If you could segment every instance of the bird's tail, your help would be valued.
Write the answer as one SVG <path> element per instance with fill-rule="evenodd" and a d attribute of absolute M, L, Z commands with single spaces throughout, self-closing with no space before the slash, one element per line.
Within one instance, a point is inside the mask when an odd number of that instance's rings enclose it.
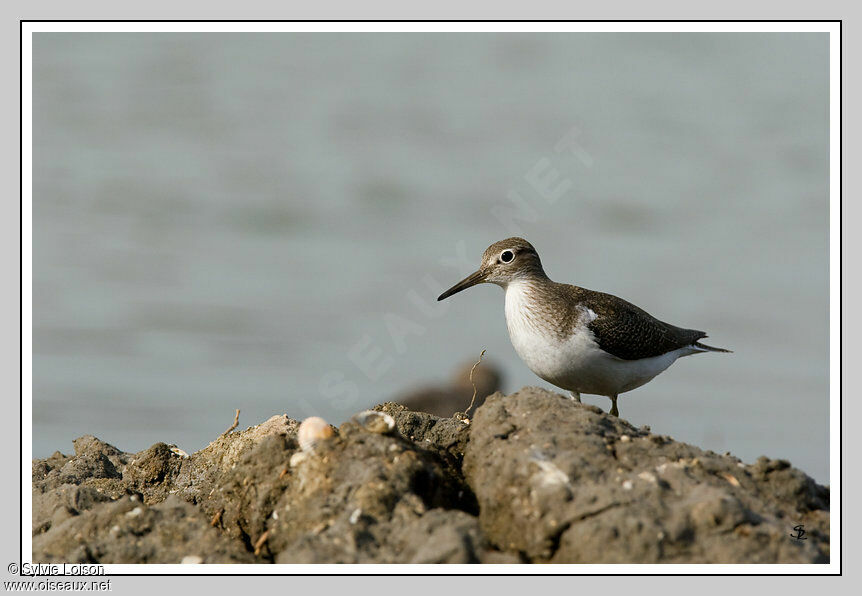
<path fill-rule="evenodd" d="M 697 341 L 692 344 L 695 347 L 700 349 L 704 351 L 713 352 L 729 353 L 733 353 L 733 351 L 727 349 L 710 346 Z"/>

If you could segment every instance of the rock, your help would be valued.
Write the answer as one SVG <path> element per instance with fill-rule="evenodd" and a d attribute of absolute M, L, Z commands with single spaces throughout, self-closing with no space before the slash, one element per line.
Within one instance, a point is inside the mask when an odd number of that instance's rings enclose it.
<path fill-rule="evenodd" d="M 287 470 L 291 454 L 297 451 L 296 439 L 277 434 L 262 437 L 258 444 L 250 445 L 246 454 L 233 466 L 211 481 L 213 487 L 208 495 L 199 497 L 201 507 L 210 519 L 218 520 L 217 525 L 227 536 L 249 546 L 255 551 L 254 546 L 267 529 L 267 523 L 278 502 L 288 488 L 292 478 Z M 265 560 L 272 560 L 271 549 L 260 549 Z"/>
<path fill-rule="evenodd" d="M 400 435 L 413 443 L 417 449 L 432 451 L 446 462 L 446 473 L 457 478 L 457 482 L 463 483 L 461 468 L 464 453 L 469 437 L 469 423 L 455 418 L 440 418 L 424 412 L 414 412 L 399 404 L 388 402 L 377 406 L 375 409 L 389 414 L 395 419 L 396 429 Z M 463 509 L 475 511 L 476 507 L 472 505 Z"/>
<path fill-rule="evenodd" d="M 828 528 L 821 514 L 828 510 L 828 491 L 788 465 L 759 462 L 754 466 L 745 466 L 733 456 L 721 456 L 638 429 L 591 406 L 582 405 L 541 389 L 527 388 L 510 396 L 492 395 L 474 416 L 464 461 L 464 473 L 479 502 L 481 526 L 491 543 L 501 550 L 523 552 L 532 562 L 589 563 L 718 563 L 812 563 L 829 561 Z M 814 535 L 807 541 L 794 540 L 789 536 L 798 522 Z"/>
<path fill-rule="evenodd" d="M 85 455 L 76 457 L 68 461 L 59 472 L 59 481 L 63 483 L 79 484 L 89 478 L 121 478 L 122 476 L 117 470 L 111 461 L 103 454 L 87 454 Z"/>
<path fill-rule="evenodd" d="M 100 503 L 109 502 L 131 492 L 123 483 L 121 470 L 125 465 L 127 456 L 114 447 L 91 436 L 84 436 L 73 442 L 76 452 L 76 456 L 66 456 L 58 451 L 45 460 L 34 460 L 32 476 L 33 487 L 32 528 L 33 535 L 46 532 L 54 525 L 91 509 Z"/>
<path fill-rule="evenodd" d="M 33 510 L 32 529 L 33 535 L 44 533 L 52 527 L 71 517 L 77 516 L 101 503 L 113 501 L 110 495 L 90 486 L 80 486 L 65 484 L 44 493 L 34 491 L 32 503 Z"/>
<path fill-rule="evenodd" d="M 661 436 L 543 389 L 526 388 L 512 395 L 491 394 L 470 420 L 439 417 L 390 402 L 375 407 L 394 428 L 345 422 L 332 437 L 307 451 L 298 449 L 297 422 L 281 414 L 248 429 L 221 436 L 191 457 L 162 442 L 132 455 L 88 435 L 75 440 L 73 457 L 59 453 L 33 463 L 33 560 L 37 562 L 172 563 L 276 562 L 281 563 L 685 563 L 718 562 L 808 563 L 829 561 L 829 491 L 785 461 L 762 458 L 751 465 Z M 790 535 L 802 524 L 808 540 L 794 540 Z"/>
<path fill-rule="evenodd" d="M 428 512 L 440 508 L 434 515 L 451 519 L 452 530 L 464 540 L 453 540 L 445 552 L 423 554 L 455 560 L 477 559 L 482 547 L 475 518 L 463 513 L 475 527 L 475 541 L 471 540 L 459 511 L 443 511 L 473 506 L 472 494 L 460 478 L 434 450 L 425 448 L 398 434 L 382 434 L 371 432 L 349 421 L 340 427 L 337 439 L 330 442 L 322 453 L 304 459 L 290 471 L 287 487 L 267 523 L 268 545 L 277 562 L 338 562 L 347 563 L 408 561 L 410 554 L 425 546 L 430 530 L 413 528 Z"/>
<path fill-rule="evenodd" d="M 392 541 L 401 546 L 396 552 L 402 553 L 406 562 L 419 564 L 440 563 L 480 563 L 487 555 L 488 547 L 487 542 L 479 527 L 478 520 L 474 517 L 461 512 L 454 512 L 435 509 L 420 517 L 412 523 L 394 529 Z"/>
<path fill-rule="evenodd" d="M 281 437 L 288 442 L 284 449 L 296 449 L 298 445 L 296 439 L 299 423 L 283 415 L 275 415 L 262 423 L 248 428 L 243 431 L 236 431 L 219 437 L 204 449 L 194 453 L 187 459 L 182 459 L 180 468 L 171 488 L 185 499 L 195 503 L 201 503 L 222 485 L 221 479 L 234 470 L 264 441 L 269 437 Z"/>
<path fill-rule="evenodd" d="M 104 442 L 91 435 L 86 435 L 73 440 L 73 445 L 76 455 L 79 457 L 90 455 L 95 456 L 100 455 L 106 457 L 117 470 L 121 473 L 123 469 L 128 461 L 128 454 L 124 453 L 114 446 Z"/>
<path fill-rule="evenodd" d="M 127 486 L 136 491 L 140 491 L 144 495 L 146 503 L 157 503 L 162 501 L 170 494 L 173 481 L 179 473 L 182 463 L 182 459 L 177 457 L 171 450 L 170 446 L 164 443 L 157 443 L 146 450 L 133 456 L 125 467 L 122 477 Z"/>
<path fill-rule="evenodd" d="M 67 519 L 53 527 L 50 532 L 35 536 L 33 540 L 33 559 L 43 562 L 97 563 L 180 563 L 192 555 L 207 563 L 225 563 L 254 562 L 254 557 L 239 544 L 233 542 L 208 525 L 198 509 L 173 495 L 160 504 L 148 506 L 139 499 L 126 497 Z"/>

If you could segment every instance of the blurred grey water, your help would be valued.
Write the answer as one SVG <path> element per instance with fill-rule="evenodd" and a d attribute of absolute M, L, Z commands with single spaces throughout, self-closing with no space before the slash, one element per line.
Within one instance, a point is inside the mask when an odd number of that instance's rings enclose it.
<path fill-rule="evenodd" d="M 828 37 L 823 34 L 38 34 L 34 35 L 33 457 L 71 450 L 70 440 L 88 432 L 131 452 L 167 440 L 190 452 L 204 446 L 228 426 L 239 407 L 243 427 L 284 411 L 296 418 L 317 414 L 335 423 L 404 389 L 448 378 L 454 367 L 482 351 L 506 369 L 508 390 L 541 382 L 520 362 L 508 341 L 500 289 L 483 285 L 438 305 L 434 297 L 474 267 L 486 245 L 518 231 L 536 245 L 551 278 L 620 295 L 670 323 L 707 330 L 714 345 L 732 348 L 735 354 L 688 357 L 644 387 L 621 397 L 620 409 L 631 422 L 719 452 L 730 451 L 750 462 L 762 454 L 788 459 L 820 481 L 828 482 Z M 529 181 L 549 175 L 555 169 L 561 196 L 551 203 Z M 588 395 L 585 400 L 607 408 L 608 399 Z"/>

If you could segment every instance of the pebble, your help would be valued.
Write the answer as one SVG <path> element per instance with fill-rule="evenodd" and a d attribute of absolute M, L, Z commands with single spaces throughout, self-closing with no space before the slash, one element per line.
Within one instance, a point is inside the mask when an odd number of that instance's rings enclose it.
<path fill-rule="evenodd" d="M 649 472 L 644 471 L 639 474 L 638 475 L 639 478 L 646 481 L 653 483 L 657 483 L 657 479 L 655 475 Z"/>

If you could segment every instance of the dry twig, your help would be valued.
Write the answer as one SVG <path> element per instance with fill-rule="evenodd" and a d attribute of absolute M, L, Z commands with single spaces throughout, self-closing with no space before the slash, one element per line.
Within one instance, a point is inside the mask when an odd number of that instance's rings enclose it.
<path fill-rule="evenodd" d="M 234 420 L 231 426 L 222 433 L 219 438 L 223 437 L 231 433 L 238 425 L 239 417 L 240 413 L 240 409 L 237 409 L 236 411 Z"/>
<path fill-rule="evenodd" d="M 254 556 L 258 556 L 263 546 L 266 542 L 269 534 L 269 530 L 263 531 L 263 533 L 254 544 Z"/>
<path fill-rule="evenodd" d="M 477 396 L 477 387 L 473 379 L 473 374 L 475 370 L 479 365 L 482 361 L 484 355 L 486 351 L 484 348 L 480 354 L 479 359 L 473 366 L 470 371 L 469 375 L 469 379 L 473 388 L 473 393 L 470 404 L 466 410 L 462 413 L 456 413 L 456 418 L 458 414 L 463 414 L 463 419 L 469 421 L 468 414 L 473 407 Z"/>
<path fill-rule="evenodd" d="M 224 509 L 219 509 L 215 515 L 213 517 L 211 521 L 211 526 L 216 527 L 219 523 L 221 520 L 222 516 L 224 512 Z"/>
<path fill-rule="evenodd" d="M 739 487 L 740 483 L 736 477 L 730 474 L 724 473 L 718 474 L 734 487 Z"/>

